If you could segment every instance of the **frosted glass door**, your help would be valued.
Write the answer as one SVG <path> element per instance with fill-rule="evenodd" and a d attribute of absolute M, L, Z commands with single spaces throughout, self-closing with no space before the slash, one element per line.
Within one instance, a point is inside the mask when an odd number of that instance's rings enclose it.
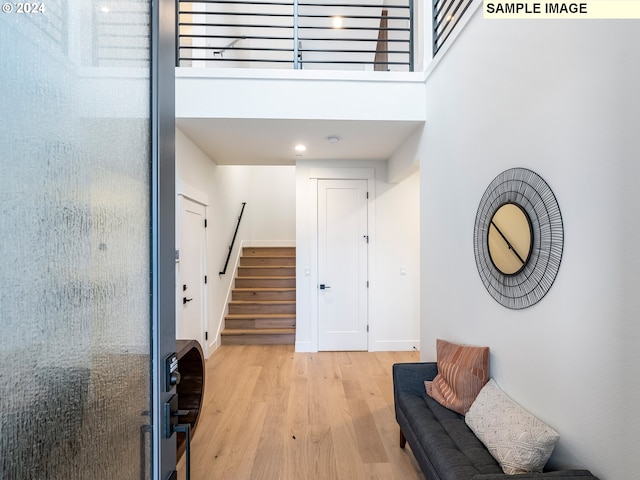
<path fill-rule="evenodd" d="M 4 479 L 142 479 L 152 477 L 151 443 L 150 306 L 150 1 L 48 0 L 29 4 L 5 3 L 0 18 L 0 360 L 0 477 Z"/>

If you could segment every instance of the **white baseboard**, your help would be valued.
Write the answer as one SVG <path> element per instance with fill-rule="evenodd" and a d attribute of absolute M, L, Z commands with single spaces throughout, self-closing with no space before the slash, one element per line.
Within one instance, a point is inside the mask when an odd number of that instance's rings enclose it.
<path fill-rule="evenodd" d="M 295 345 L 295 352 L 298 352 L 313 353 L 317 352 L 317 349 L 313 349 L 312 346 L 311 342 L 305 341 L 303 342 L 296 342 Z"/>
<path fill-rule="evenodd" d="M 420 342 L 416 340 L 409 340 L 405 341 L 376 341 L 369 350 L 370 352 L 379 351 L 420 351 Z M 295 342 L 295 352 L 300 352 L 313 353 L 319 351 L 313 347 L 310 341 Z"/>
<path fill-rule="evenodd" d="M 216 342 L 220 339 L 222 330 L 225 328 L 225 318 L 228 312 L 228 305 L 232 297 L 232 294 L 235 282 L 236 274 L 243 248 L 247 246 L 244 240 L 240 242 L 239 247 L 233 260 L 232 267 L 227 269 L 227 273 L 230 277 L 229 283 L 228 283 L 226 296 L 224 302 L 224 307 L 221 312 L 218 323 L 218 328 L 214 337 L 214 341 Z"/>
<path fill-rule="evenodd" d="M 420 340 L 407 340 L 405 341 L 375 341 L 371 347 L 369 351 L 420 351 Z"/>
<path fill-rule="evenodd" d="M 220 344 L 218 340 L 219 337 L 211 341 L 208 345 L 208 356 L 204 359 L 206 360 L 207 359 L 219 348 Z"/>

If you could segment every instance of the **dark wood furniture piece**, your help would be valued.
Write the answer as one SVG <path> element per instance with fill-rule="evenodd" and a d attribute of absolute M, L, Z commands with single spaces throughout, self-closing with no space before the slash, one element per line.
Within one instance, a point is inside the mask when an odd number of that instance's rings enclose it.
<path fill-rule="evenodd" d="M 180 419 L 180 423 L 190 423 L 190 438 L 193 438 L 201 411 L 205 385 L 205 367 L 202 349 L 198 341 L 194 340 L 176 340 L 176 349 L 178 360 L 178 370 L 181 376 L 180 382 L 177 386 L 178 402 L 178 408 L 181 410 L 189 410 L 188 414 Z M 180 459 L 186 448 L 186 433 L 177 433 L 177 458 Z"/>

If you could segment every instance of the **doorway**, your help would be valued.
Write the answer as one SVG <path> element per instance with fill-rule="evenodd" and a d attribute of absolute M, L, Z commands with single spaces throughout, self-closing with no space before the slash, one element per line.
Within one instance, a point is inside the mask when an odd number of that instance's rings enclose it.
<path fill-rule="evenodd" d="M 206 206 L 186 196 L 179 195 L 179 254 L 177 290 L 176 299 L 176 339 L 197 340 L 201 346 L 206 359 L 208 356 L 206 310 L 207 312 L 207 297 L 205 293 L 207 277 L 206 258 Z"/>
<path fill-rule="evenodd" d="M 317 209 L 318 227 L 318 350 L 325 351 L 354 350 L 368 350 L 368 244 L 369 240 L 368 225 L 368 181 L 363 179 L 319 179 L 318 184 L 318 205 Z"/>

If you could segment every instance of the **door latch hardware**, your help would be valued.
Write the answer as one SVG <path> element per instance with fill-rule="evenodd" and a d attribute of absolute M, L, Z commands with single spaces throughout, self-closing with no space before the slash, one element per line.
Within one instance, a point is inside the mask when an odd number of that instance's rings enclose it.
<path fill-rule="evenodd" d="M 193 300 L 193 298 L 191 298 L 183 297 L 183 305 Z"/>
<path fill-rule="evenodd" d="M 320 284 L 319 287 L 321 290 L 330 289 L 331 287 L 327 285 L 323 284 Z"/>
<path fill-rule="evenodd" d="M 178 407 L 178 395 L 174 393 L 164 405 L 164 430 L 165 438 L 170 438 L 175 432 L 184 433 L 186 437 L 186 448 L 185 452 L 186 458 L 186 479 L 190 480 L 190 429 L 191 425 L 187 423 L 182 424 L 178 423 L 180 418 L 189 414 L 189 410 L 180 410 Z"/>

